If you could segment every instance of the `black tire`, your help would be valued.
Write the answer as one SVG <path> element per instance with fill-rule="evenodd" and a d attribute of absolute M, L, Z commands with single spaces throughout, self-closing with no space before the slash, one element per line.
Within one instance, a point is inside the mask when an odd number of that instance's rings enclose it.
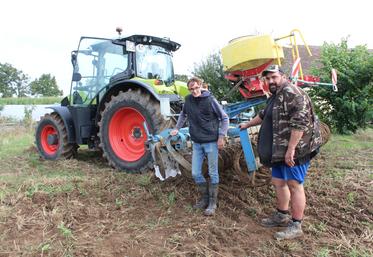
<path fill-rule="evenodd" d="M 150 133 L 157 133 L 162 129 L 167 126 L 167 122 L 165 121 L 160 113 L 160 107 L 159 102 L 151 98 L 149 93 L 144 93 L 139 89 L 135 91 L 131 89 L 125 92 L 121 91 L 117 96 L 112 96 L 111 100 L 105 104 L 105 108 L 101 114 L 101 120 L 98 124 L 99 128 L 100 147 L 103 152 L 103 157 L 108 160 L 109 164 L 113 167 L 129 173 L 141 173 L 146 171 L 150 168 L 151 152 L 147 151 L 144 142 L 146 138 L 141 119 L 145 120 Z M 134 119 L 136 122 L 127 119 L 132 116 L 125 116 L 130 112 L 134 113 Z M 138 142 L 137 146 L 132 146 L 131 142 Z M 133 123 L 133 126 L 126 123 Z M 131 143 L 126 144 L 127 141 Z M 121 121 L 126 120 L 126 122 Z"/>
<path fill-rule="evenodd" d="M 37 126 L 35 136 L 35 143 L 39 153 L 42 158 L 49 160 L 66 159 L 74 157 L 76 155 L 78 146 L 74 143 L 68 143 L 67 132 L 63 121 L 59 115 L 55 112 L 50 113 L 52 114 L 47 114 L 40 119 Z M 48 137 L 51 137 L 54 141 L 49 143 Z"/>

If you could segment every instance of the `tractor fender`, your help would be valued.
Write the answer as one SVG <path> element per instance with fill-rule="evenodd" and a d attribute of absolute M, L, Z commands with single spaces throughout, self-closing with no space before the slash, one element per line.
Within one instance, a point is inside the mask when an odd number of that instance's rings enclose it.
<path fill-rule="evenodd" d="M 68 143 L 76 143 L 75 132 L 75 130 L 72 116 L 69 110 L 66 106 L 49 106 L 51 107 L 46 107 L 47 109 L 51 109 L 59 115 L 63 121 L 67 132 L 68 139 Z"/>
<path fill-rule="evenodd" d="M 135 89 L 140 88 L 148 92 L 159 102 L 160 102 L 160 98 L 158 94 L 156 93 L 152 87 L 145 83 L 140 81 L 134 80 L 119 80 L 121 81 L 116 81 L 110 85 L 109 84 L 109 89 L 105 94 L 100 102 L 98 111 L 99 110 L 101 111 L 97 112 L 97 116 L 105 107 L 105 103 L 110 101 L 112 95 L 118 95 L 119 91 L 125 91 L 129 89 Z"/>
<path fill-rule="evenodd" d="M 149 92 L 156 100 L 160 101 L 159 95 L 155 92 L 153 88 L 147 84 L 143 82 L 135 80 L 131 79 L 133 80 L 128 80 L 120 81 L 116 82 L 111 85 L 109 91 L 106 93 L 109 93 L 113 91 L 111 90 L 118 91 L 120 91 L 120 89 L 125 88 L 123 89 L 130 88 L 142 88 Z"/>

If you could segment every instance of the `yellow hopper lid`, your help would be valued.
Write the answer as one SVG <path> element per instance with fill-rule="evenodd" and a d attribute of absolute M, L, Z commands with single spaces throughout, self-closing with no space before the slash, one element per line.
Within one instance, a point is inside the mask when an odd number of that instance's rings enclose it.
<path fill-rule="evenodd" d="M 271 59 L 274 63 L 278 64 L 278 59 L 283 60 L 284 56 L 283 50 L 281 46 L 277 45 L 274 41 L 271 36 L 267 35 L 261 35 L 257 36 L 246 36 L 235 39 L 230 41 L 228 45 L 224 47 L 221 51 L 224 66 L 224 70 L 229 71 L 240 71 L 245 70 L 252 69 L 269 62 Z"/>

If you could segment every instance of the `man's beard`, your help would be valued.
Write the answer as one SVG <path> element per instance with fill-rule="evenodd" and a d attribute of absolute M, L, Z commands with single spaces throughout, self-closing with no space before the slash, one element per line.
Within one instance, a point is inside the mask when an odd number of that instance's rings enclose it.
<path fill-rule="evenodd" d="M 273 94 L 276 94 L 277 90 L 277 85 L 275 84 L 270 84 L 269 87 L 269 92 L 270 90 L 271 94 L 275 95 Z"/>

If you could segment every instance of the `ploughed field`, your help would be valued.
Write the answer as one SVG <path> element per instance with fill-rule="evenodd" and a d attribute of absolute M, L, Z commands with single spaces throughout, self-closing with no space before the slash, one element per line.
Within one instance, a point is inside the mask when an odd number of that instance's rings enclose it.
<path fill-rule="evenodd" d="M 33 131 L 19 126 L 0 130 L 0 256 L 283 256 L 373 256 L 373 128 L 350 136 L 333 135 L 330 141 L 322 149 L 321 153 L 313 162 L 305 186 L 308 203 L 303 227 L 305 234 L 302 239 L 290 241 L 277 241 L 271 236 L 278 228 L 269 229 L 259 226 L 260 219 L 272 212 L 275 202 L 274 191 L 270 185 L 255 188 L 245 179 L 228 169 L 221 176 L 219 203 L 216 216 L 205 218 L 201 211 L 192 210 L 192 204 L 196 201 L 197 191 L 191 178 L 181 176 L 160 183 L 151 172 L 139 175 L 126 174 L 113 170 L 102 158 L 99 152 L 93 152 L 79 148 L 77 159 L 57 161 L 45 161 L 40 159 L 33 145 Z"/>

